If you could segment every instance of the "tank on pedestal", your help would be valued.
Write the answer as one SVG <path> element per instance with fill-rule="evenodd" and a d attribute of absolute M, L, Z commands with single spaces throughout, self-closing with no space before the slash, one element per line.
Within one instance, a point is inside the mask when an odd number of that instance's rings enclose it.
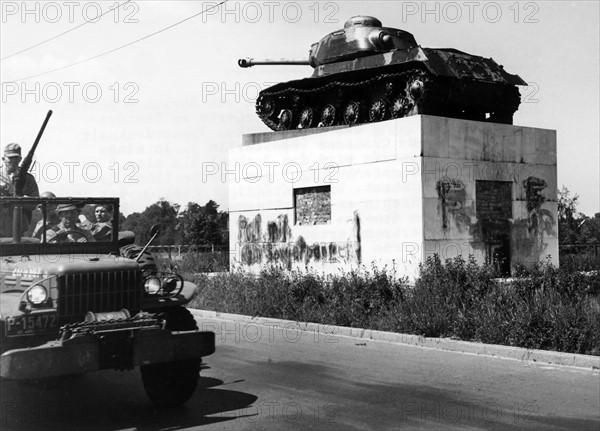
<path fill-rule="evenodd" d="M 302 64 L 309 65 L 315 69 L 311 77 L 277 84 L 261 91 L 256 103 L 256 113 L 271 130 L 303 129 L 344 124 L 351 125 L 385 120 L 420 114 L 508 124 L 512 124 L 513 115 L 521 102 L 517 85 L 528 85 L 517 75 L 509 74 L 493 60 L 473 55 L 454 49 L 432 49 L 419 46 L 412 34 L 399 29 L 384 27 L 377 18 L 366 16 L 356 16 L 349 19 L 342 29 L 329 34 L 311 46 L 308 59 L 276 60 L 239 59 L 239 67 L 250 67 L 255 65 Z"/>

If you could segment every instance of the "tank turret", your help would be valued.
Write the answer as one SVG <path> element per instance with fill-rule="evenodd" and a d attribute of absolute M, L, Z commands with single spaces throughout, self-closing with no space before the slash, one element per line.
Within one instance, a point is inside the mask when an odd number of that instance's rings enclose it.
<path fill-rule="evenodd" d="M 261 91 L 256 103 L 257 114 L 265 124 L 273 130 L 301 129 L 322 126 L 326 127 L 341 124 L 352 125 L 422 114 L 512 124 L 512 118 L 520 103 L 520 96 L 517 85 L 527 85 L 518 75 L 509 74 L 493 60 L 451 49 L 424 48 L 418 45 L 412 34 L 399 29 L 384 27 L 377 18 L 366 16 L 355 16 L 346 21 L 343 29 L 331 33 L 312 45 L 307 59 L 279 60 L 239 59 L 239 67 L 250 67 L 254 65 L 309 65 L 314 69 L 311 77 L 277 84 Z"/>

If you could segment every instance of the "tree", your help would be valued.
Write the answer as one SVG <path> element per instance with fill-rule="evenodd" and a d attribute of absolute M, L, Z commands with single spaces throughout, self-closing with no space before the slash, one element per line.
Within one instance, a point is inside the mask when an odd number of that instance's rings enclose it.
<path fill-rule="evenodd" d="M 228 241 L 227 229 L 228 219 L 228 214 L 223 212 L 218 211 L 219 205 L 211 199 L 203 207 L 195 203 L 189 202 L 179 218 L 179 230 L 182 234 L 183 244 L 194 245 L 213 245 L 222 246 L 227 245 Z"/>
<path fill-rule="evenodd" d="M 588 243 L 600 243 L 600 212 L 595 214 L 593 218 L 585 217 L 580 226 L 581 236 L 583 242 Z"/>
<path fill-rule="evenodd" d="M 158 245 L 166 245 L 179 244 L 181 240 L 181 236 L 177 229 L 177 215 L 179 206 L 161 198 L 159 201 L 149 206 L 141 213 L 136 212 L 127 216 L 122 226 L 122 230 L 130 230 L 134 232 L 136 237 L 136 243 L 141 244 L 145 244 L 150 238 L 150 230 L 152 225 L 157 224 L 161 225 L 161 232 L 153 244 Z"/>
<path fill-rule="evenodd" d="M 141 213 L 135 212 L 127 216 L 120 225 L 122 230 L 129 230 L 134 232 L 136 237 L 136 243 L 145 244 L 150 238 L 149 233 L 152 225 L 161 224 L 161 234 L 152 244 L 159 245 L 175 245 L 184 244 L 188 245 L 227 246 L 229 241 L 228 232 L 228 213 L 218 211 L 219 205 L 211 199 L 203 206 L 193 202 L 189 202 L 184 210 L 179 212 L 180 206 L 176 203 L 172 203 L 162 198 L 160 200 L 149 206 Z"/>
<path fill-rule="evenodd" d="M 572 196 L 567 188 L 563 186 L 558 192 L 559 241 L 560 244 L 569 244 L 596 243 L 600 242 L 600 213 L 596 213 L 594 217 L 590 218 L 583 214 L 578 212 L 577 208 L 579 196 L 576 194 Z"/>

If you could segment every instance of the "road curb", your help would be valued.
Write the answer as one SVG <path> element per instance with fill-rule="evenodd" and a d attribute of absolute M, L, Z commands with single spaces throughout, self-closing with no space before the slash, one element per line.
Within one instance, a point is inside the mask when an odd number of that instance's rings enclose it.
<path fill-rule="evenodd" d="M 528 361 L 593 369 L 600 369 L 600 357 L 595 356 L 515 347 L 464 341 L 447 338 L 437 338 L 414 335 L 340 326 L 303 322 L 226 313 L 195 309 L 190 309 L 191 313 L 199 318 L 208 319 L 212 318 L 265 326 L 280 327 L 291 329 L 298 329 L 302 331 L 339 335 L 358 339 L 388 342 L 442 350 Z"/>

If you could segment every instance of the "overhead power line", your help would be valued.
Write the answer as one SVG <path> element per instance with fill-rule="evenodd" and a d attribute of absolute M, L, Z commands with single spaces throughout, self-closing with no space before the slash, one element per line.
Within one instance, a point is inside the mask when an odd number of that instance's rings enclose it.
<path fill-rule="evenodd" d="M 159 30 L 143 37 L 120 46 L 96 55 L 73 63 L 40 73 L 10 81 L 13 82 L 24 81 L 45 75 L 79 65 L 107 55 L 137 43 L 173 28 L 183 23 L 199 16 L 206 12 L 214 9 L 229 1 L 230 0 L 224 0 L 219 3 L 203 10 L 184 19 Z"/>
<path fill-rule="evenodd" d="M 56 39 L 77 29 L 91 22 L 97 22 L 96 20 L 108 13 L 116 9 L 120 8 L 126 4 L 131 2 L 133 0 L 128 0 L 120 4 L 109 9 L 96 17 L 94 21 L 88 20 L 70 29 L 63 32 L 43 41 L 22 50 L 1 58 L 0 61 L 3 61 L 7 59 L 25 52 L 49 42 Z"/>

